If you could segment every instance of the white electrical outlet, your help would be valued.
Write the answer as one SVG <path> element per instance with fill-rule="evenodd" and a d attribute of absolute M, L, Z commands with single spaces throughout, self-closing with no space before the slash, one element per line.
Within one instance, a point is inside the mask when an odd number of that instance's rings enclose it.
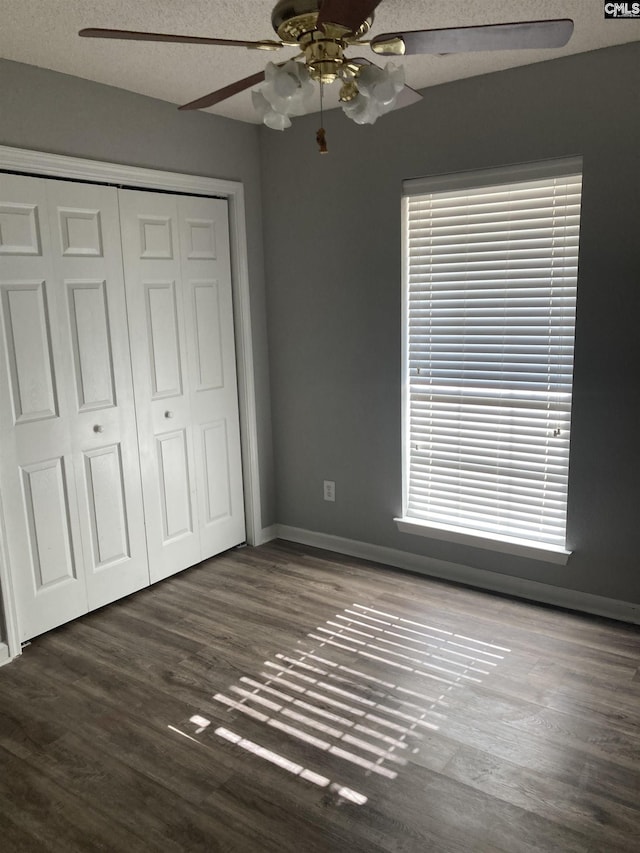
<path fill-rule="evenodd" d="M 335 502 L 335 481 L 324 480 L 324 500 L 326 501 Z"/>

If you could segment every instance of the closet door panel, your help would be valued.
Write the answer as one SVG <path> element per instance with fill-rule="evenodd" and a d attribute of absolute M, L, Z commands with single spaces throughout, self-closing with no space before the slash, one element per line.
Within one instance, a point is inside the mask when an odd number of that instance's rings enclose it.
<path fill-rule="evenodd" d="M 52 585 L 61 585 L 78 578 L 72 544 L 72 530 L 69 522 L 70 510 L 68 495 L 67 460 L 60 457 L 21 466 L 25 513 L 27 521 L 32 562 L 31 566 L 36 595 Z"/>
<path fill-rule="evenodd" d="M 78 411 L 83 412 L 111 408 L 117 404 L 113 359 L 107 298 L 107 283 L 103 280 L 84 280 L 67 282 L 70 331 L 74 360 L 76 398 Z"/>
<path fill-rule="evenodd" d="M 124 480 L 121 447 L 120 443 L 84 452 L 85 472 L 85 481 L 88 485 L 87 490 L 92 539 L 92 567 L 103 569 L 131 556 L 129 528 L 130 524 L 127 508 L 126 488 Z"/>
<path fill-rule="evenodd" d="M 183 294 L 188 334 L 188 370 L 197 478 L 198 512 L 201 543 L 201 560 L 245 541 L 245 528 L 233 314 L 227 202 L 223 200 L 186 197 L 178 197 L 178 203 Z"/>
<path fill-rule="evenodd" d="M 169 433 L 163 432 L 156 436 L 156 456 L 160 473 L 159 479 L 161 488 L 160 498 L 162 509 L 162 542 L 166 545 L 172 541 L 195 533 L 191 497 L 192 492 L 188 456 L 186 430 L 180 429 Z"/>
<path fill-rule="evenodd" d="M 46 182 L 41 179 L 0 174 L 0 480 L 6 524 L 7 543 L 16 598 L 20 638 L 26 640 L 87 612 L 87 599 L 81 533 L 73 459 L 72 430 L 73 413 L 66 391 L 69 367 L 66 349 L 58 333 L 62 321 L 59 287 L 52 261 Z"/>
<path fill-rule="evenodd" d="M 197 522 L 196 481 L 190 401 L 188 390 L 186 332 L 182 293 L 177 205 L 175 196 L 121 190 L 119 196 L 132 362 L 139 429 L 139 442 L 151 581 L 157 581 L 200 561 L 200 540 Z"/>
<path fill-rule="evenodd" d="M 148 281 L 144 282 L 145 317 L 149 346 L 148 359 L 151 383 L 150 394 L 152 400 L 171 399 L 184 401 L 182 374 L 182 364 L 176 292 L 176 281 Z"/>
<path fill-rule="evenodd" d="M 16 424 L 58 417 L 58 408 L 57 391 L 54 380 L 54 370 L 50 328 L 50 318 L 46 290 L 47 284 L 45 280 L 27 280 L 4 282 L 0 285 L 2 301 L 7 364 L 9 373 L 13 414 Z"/>
<path fill-rule="evenodd" d="M 46 188 L 53 233 L 52 257 L 63 321 L 60 328 L 68 358 L 67 389 L 70 407 L 70 424 L 89 609 L 94 609 L 148 585 L 149 578 L 137 444 L 136 416 L 134 408 L 121 252 L 117 192 L 114 188 L 50 181 Z"/>

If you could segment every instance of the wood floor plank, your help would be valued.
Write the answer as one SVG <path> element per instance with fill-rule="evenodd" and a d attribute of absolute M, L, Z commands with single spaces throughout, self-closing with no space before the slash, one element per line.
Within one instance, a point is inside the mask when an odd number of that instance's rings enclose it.
<path fill-rule="evenodd" d="M 13 820 L 9 814 L 0 813 L 0 837 L 5 848 L 15 853 L 43 853 L 52 849 L 43 840 L 38 839 L 26 830 L 22 816 L 17 818 L 17 822 Z"/>
<path fill-rule="evenodd" d="M 236 549 L 34 640 L 20 659 L 0 670 L 0 847 L 9 851 L 72 853 L 78 851 L 276 853 L 530 853 L 534 851 L 635 853 L 640 835 L 640 629 L 494 595 L 278 540 L 261 547 Z"/>
<path fill-rule="evenodd" d="M 633 836 L 640 837 L 640 816 L 635 808 L 614 803 L 599 791 L 587 793 L 579 790 L 579 779 L 574 780 L 574 784 L 552 780 L 545 774 L 530 771 L 524 776 L 520 767 L 472 748 L 459 749 L 443 771 L 447 776 L 464 784 L 476 787 L 495 798 L 531 812 L 559 827 L 569 828 L 580 837 L 586 825 L 590 827 L 589 843 L 596 842 L 613 849 Z M 588 840 L 584 839 L 582 843 L 586 846 Z"/>
<path fill-rule="evenodd" d="M 52 746 L 46 751 L 30 751 L 22 745 L 14 755 L 0 748 L 0 809 L 5 821 L 22 830 L 29 840 L 25 842 L 27 850 L 43 849 L 76 853 L 114 849 L 129 850 L 133 853 L 147 849 L 146 841 L 126 829 L 123 821 L 113 822 L 90 803 L 81 801 L 70 793 L 69 779 L 59 772 L 57 781 L 48 774 L 45 765 Z"/>

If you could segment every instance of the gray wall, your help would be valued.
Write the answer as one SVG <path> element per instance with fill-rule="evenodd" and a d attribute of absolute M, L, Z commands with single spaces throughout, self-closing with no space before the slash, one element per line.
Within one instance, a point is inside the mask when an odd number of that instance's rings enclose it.
<path fill-rule="evenodd" d="M 266 332 L 260 182 L 259 136 L 255 126 L 201 113 L 179 113 L 174 105 L 31 66 L 0 60 L 0 144 L 116 163 L 240 181 L 244 183 L 247 218 L 248 253 L 257 408 L 261 490 L 262 525 L 274 524 L 274 486 L 268 363 Z"/>
<path fill-rule="evenodd" d="M 267 292 L 278 522 L 631 602 L 640 602 L 638 489 L 640 470 L 638 446 L 640 339 L 637 328 L 640 305 L 638 223 L 640 219 L 640 44 L 636 43 L 427 89 L 422 103 L 382 118 L 374 127 L 357 127 L 336 110 L 325 116 L 330 154 L 319 156 L 314 139 L 318 116 L 296 119 L 293 128 L 282 133 L 261 129 Z M 568 525 L 570 547 L 576 550 L 566 568 L 398 533 L 392 519 L 401 511 L 401 338 L 400 195 L 402 178 L 574 155 L 584 155 L 584 175 Z M 322 502 L 322 479 L 336 480 L 336 504 Z"/>

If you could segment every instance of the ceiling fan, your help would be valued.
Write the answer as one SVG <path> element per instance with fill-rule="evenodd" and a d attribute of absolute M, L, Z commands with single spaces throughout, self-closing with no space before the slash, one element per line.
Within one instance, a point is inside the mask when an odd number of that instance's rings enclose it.
<path fill-rule="evenodd" d="M 482 51 L 551 48 L 563 47 L 573 32 L 573 20 L 559 19 L 386 33 L 367 39 L 379 0 L 278 0 L 272 12 L 272 25 L 279 39 L 253 41 L 94 28 L 82 29 L 78 34 L 84 37 L 227 46 L 272 51 L 285 47 L 299 48 L 300 54 L 278 66 L 270 62 L 265 69 L 181 106 L 180 110 L 203 109 L 214 105 L 253 86 L 263 84 L 260 90 L 253 92 L 254 105 L 267 125 L 279 130 L 290 125 L 289 116 L 305 113 L 315 81 L 322 86 L 341 80 L 340 101 L 346 114 L 359 124 L 372 123 L 383 112 L 418 101 L 422 97 L 404 84 L 403 70 L 389 63 L 384 70 L 363 57 L 348 58 L 344 52 L 351 47 L 369 46 L 376 55 L 390 57 L 418 54 L 443 54 Z M 318 140 L 322 151 L 324 138 Z"/>

